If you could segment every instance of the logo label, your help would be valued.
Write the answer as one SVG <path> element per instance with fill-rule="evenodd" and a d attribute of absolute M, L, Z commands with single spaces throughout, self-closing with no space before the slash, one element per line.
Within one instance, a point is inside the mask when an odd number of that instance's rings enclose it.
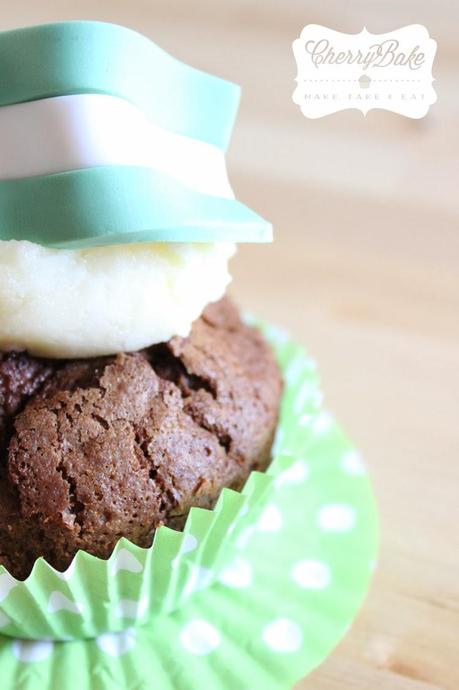
<path fill-rule="evenodd" d="M 373 34 L 364 29 L 358 34 L 346 34 L 318 25 L 310 24 L 303 29 L 299 38 L 293 42 L 293 49 L 298 71 L 293 99 L 307 118 L 318 118 L 337 111 L 352 108 L 360 110 L 364 115 L 372 109 L 378 108 L 387 110 L 412 118 L 422 118 L 427 114 L 429 107 L 438 100 L 433 87 L 432 67 L 437 47 L 436 41 L 429 37 L 427 29 L 421 25 L 410 25 L 385 34 Z"/>

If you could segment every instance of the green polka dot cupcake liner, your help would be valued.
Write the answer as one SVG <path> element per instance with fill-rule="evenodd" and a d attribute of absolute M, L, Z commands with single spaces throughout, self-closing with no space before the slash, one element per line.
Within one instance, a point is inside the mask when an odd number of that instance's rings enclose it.
<path fill-rule="evenodd" d="M 367 592 L 377 554 L 378 532 L 377 511 L 370 481 L 364 463 L 329 412 L 324 409 L 315 364 L 283 331 L 263 323 L 260 328 L 275 350 L 285 381 L 280 423 L 268 472 L 251 474 L 242 493 L 224 489 L 214 510 L 192 509 L 182 533 L 159 527 L 151 549 L 142 549 L 122 538 L 107 562 L 79 551 L 67 572 L 59 573 L 39 558 L 28 580 L 20 583 L 0 567 L 0 672 L 2 690 L 112 690 L 189 690 L 211 688 L 226 690 L 286 690 L 323 661 L 349 628 Z"/>

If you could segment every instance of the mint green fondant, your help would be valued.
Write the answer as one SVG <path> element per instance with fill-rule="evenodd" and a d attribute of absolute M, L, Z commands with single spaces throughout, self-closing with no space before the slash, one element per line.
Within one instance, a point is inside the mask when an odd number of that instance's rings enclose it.
<path fill-rule="evenodd" d="M 121 97 L 133 103 L 148 115 L 154 123 L 170 131 L 207 142 L 223 149 L 228 145 L 238 105 L 240 90 L 238 86 L 193 68 L 179 61 L 154 44 L 150 39 L 130 29 L 112 24 L 89 21 L 75 21 L 29 27 L 0 33 L 0 106 L 57 96 L 85 93 L 100 93 Z"/>
<path fill-rule="evenodd" d="M 148 168 L 125 166 L 102 166 L 55 174 L 0 181 L 0 240 L 26 240 L 49 247 L 80 249 L 95 246 L 140 242 L 214 242 L 218 241 L 257 242 L 271 241 L 272 226 L 247 207 L 236 200 L 206 195 L 190 189 L 171 177 Z"/>
<path fill-rule="evenodd" d="M 146 37 L 124 27 L 100 22 L 77 21 L 31 27 L 0 33 L 0 106 L 64 95 L 96 93 L 117 96 L 135 104 L 155 124 L 171 132 L 227 149 L 239 101 L 240 87 L 187 66 L 169 55 Z M 271 226 L 239 202 L 195 192 L 166 175 L 150 169 L 126 166 L 102 166 L 96 169 L 76 170 L 61 173 L 0 182 L 0 240 L 26 240 L 50 247 L 81 249 L 96 246 L 138 242 L 263 242 L 271 240 Z"/>

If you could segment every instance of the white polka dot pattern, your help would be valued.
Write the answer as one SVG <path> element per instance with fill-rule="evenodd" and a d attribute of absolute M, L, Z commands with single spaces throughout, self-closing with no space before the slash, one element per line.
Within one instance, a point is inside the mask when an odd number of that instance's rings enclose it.
<path fill-rule="evenodd" d="M 191 574 L 185 586 L 184 591 L 185 597 L 197 591 L 201 591 L 207 587 L 212 580 L 213 574 L 211 570 L 201 566 L 192 566 Z"/>
<path fill-rule="evenodd" d="M 136 641 L 136 631 L 130 628 L 120 633 L 109 633 L 99 636 L 96 640 L 96 642 L 101 651 L 111 657 L 115 658 L 123 656 L 130 652 L 135 647 Z"/>
<path fill-rule="evenodd" d="M 19 660 L 26 663 L 38 662 L 46 660 L 51 656 L 53 649 L 53 642 L 49 641 L 38 641 L 18 640 L 14 640 L 12 647 L 13 655 Z"/>
<path fill-rule="evenodd" d="M 255 532 L 255 528 L 252 526 L 248 526 L 243 529 L 238 536 L 236 544 L 238 548 L 242 550 L 247 548 Z"/>
<path fill-rule="evenodd" d="M 148 608 L 149 601 L 147 597 L 142 597 L 139 601 L 128 599 L 122 599 L 117 606 L 115 610 L 116 615 L 122 618 L 131 619 L 135 620 L 144 616 Z"/>
<path fill-rule="evenodd" d="M 262 636 L 264 642 L 272 651 L 280 653 L 290 653 L 298 651 L 302 644 L 303 640 L 303 634 L 301 628 L 294 622 L 286 618 L 279 618 L 266 625 L 263 631 Z"/>
<path fill-rule="evenodd" d="M 351 505 L 337 503 L 335 504 L 329 504 L 322 507 L 319 512 L 318 522 L 321 529 L 332 532 L 345 532 L 350 530 L 354 527 L 356 519 L 355 510 Z"/>
<path fill-rule="evenodd" d="M 84 608 L 82 603 L 72 601 L 67 597 L 57 590 L 51 593 L 48 603 L 48 611 L 51 613 L 56 613 L 60 611 L 65 611 L 70 612 L 76 614 L 81 614 Z"/>
<path fill-rule="evenodd" d="M 142 571 L 143 567 L 139 560 L 125 548 L 121 548 L 114 557 L 112 561 L 111 567 L 111 571 L 112 575 L 116 575 L 119 571 L 123 571 L 123 570 L 131 572 L 138 573 Z"/>
<path fill-rule="evenodd" d="M 231 588 L 244 588 L 249 587 L 252 583 L 252 568 L 249 562 L 241 557 L 237 557 L 234 562 L 222 572 L 219 577 L 219 581 L 224 585 Z"/>
<path fill-rule="evenodd" d="M 17 585 L 17 581 L 8 573 L 6 572 L 1 574 L 0 575 L 0 602 L 4 600 Z"/>
<path fill-rule="evenodd" d="M 219 631 L 205 620 L 190 620 L 183 628 L 180 634 L 180 639 L 183 649 L 193 655 L 201 656 L 210 654 L 213 651 L 220 645 L 221 639 Z"/>
<path fill-rule="evenodd" d="M 322 561 L 312 560 L 302 560 L 295 564 L 292 570 L 292 578 L 299 586 L 306 589 L 319 590 L 325 589 L 330 584 L 331 578 L 331 574 L 329 566 Z"/>
<path fill-rule="evenodd" d="M 317 434 L 323 434 L 327 433 L 330 429 L 333 423 L 333 417 L 326 411 L 322 411 L 317 415 L 313 421 L 312 425 L 313 431 Z"/>
<path fill-rule="evenodd" d="M 276 505 L 270 503 L 264 510 L 260 516 L 257 523 L 257 529 L 262 532 L 274 532 L 278 531 L 282 528 L 283 520 L 282 514 Z"/>
<path fill-rule="evenodd" d="M 366 474 L 366 469 L 363 460 L 361 456 L 357 451 L 352 450 L 345 453 L 342 457 L 341 462 L 341 466 L 344 471 L 350 475 L 355 475 L 357 476 Z"/>
<path fill-rule="evenodd" d="M 190 552 L 196 549 L 198 545 L 198 541 L 196 537 L 189 533 L 186 534 L 182 543 L 181 550 L 181 554 L 185 554 Z"/>
<path fill-rule="evenodd" d="M 288 469 L 283 472 L 276 478 L 275 483 L 276 487 L 280 487 L 286 484 L 299 483 L 306 481 L 309 475 L 309 468 L 307 464 L 304 460 L 298 460 L 291 465 Z"/>

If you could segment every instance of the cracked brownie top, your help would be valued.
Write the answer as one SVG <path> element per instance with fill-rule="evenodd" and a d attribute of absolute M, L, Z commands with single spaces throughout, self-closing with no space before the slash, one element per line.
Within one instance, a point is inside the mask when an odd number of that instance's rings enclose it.
<path fill-rule="evenodd" d="M 224 486 L 240 488 L 251 470 L 266 468 L 277 420 L 281 386 L 279 371 L 268 346 L 258 332 L 242 323 L 236 309 L 227 298 L 207 308 L 186 339 L 177 337 L 143 351 L 96 359 L 67 361 L 33 359 L 20 352 L 2 356 L 0 363 L 0 560 L 16 577 L 26 577 L 38 556 L 43 555 L 54 567 L 65 570 L 78 548 L 106 558 L 122 535 L 142 546 L 150 546 L 155 529 L 162 524 L 181 528 L 191 506 L 212 507 Z"/>

